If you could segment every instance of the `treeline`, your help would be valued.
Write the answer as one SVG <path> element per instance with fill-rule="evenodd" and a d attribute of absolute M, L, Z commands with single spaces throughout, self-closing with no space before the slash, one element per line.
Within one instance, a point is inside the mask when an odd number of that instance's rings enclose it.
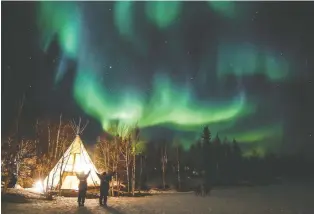
<path fill-rule="evenodd" d="M 128 126 L 115 122 L 110 125 L 106 135 L 97 138 L 95 145 L 89 152 L 99 172 L 117 172 L 113 180 L 114 184 L 111 189 L 112 193 L 122 191 L 134 194 L 136 190 L 146 190 L 152 188 L 166 189 L 170 188 L 182 191 L 190 190 L 203 183 L 215 185 L 263 184 L 277 182 L 279 177 L 287 177 L 309 176 L 313 171 L 311 163 L 299 156 L 278 156 L 271 154 L 261 157 L 256 154 L 249 157 L 244 157 L 241 148 L 235 139 L 230 142 L 225 138 L 222 142 L 218 135 L 212 137 L 209 127 L 204 127 L 202 134 L 197 142 L 193 143 L 189 150 L 184 150 L 179 141 L 154 143 L 146 142 L 141 139 L 141 131 L 136 125 Z M 14 178 L 23 187 L 31 187 L 36 179 L 43 180 L 54 166 L 74 139 L 80 125 L 76 125 L 70 121 L 63 121 L 61 115 L 58 121 L 37 121 L 34 127 L 34 138 L 29 138 L 12 136 L 2 139 L 2 165 L 1 170 L 5 188 L 15 183 Z"/>
<path fill-rule="evenodd" d="M 225 138 L 222 142 L 217 134 L 213 139 L 209 127 L 204 127 L 202 134 L 199 140 L 193 144 L 188 150 L 184 150 L 180 142 L 164 142 L 152 143 L 140 141 L 140 130 L 135 127 L 128 129 L 130 127 L 122 127 L 117 126 L 111 130 L 114 135 L 100 138 L 96 145 L 95 156 L 95 162 L 98 169 L 106 171 L 115 171 L 119 172 L 115 180 L 125 183 L 127 187 L 126 191 L 130 191 L 130 185 L 133 193 L 135 189 L 143 190 L 153 188 L 165 189 L 169 188 L 183 191 L 190 190 L 202 183 L 213 185 L 255 185 L 276 183 L 281 182 L 281 179 L 289 177 L 290 178 L 307 177 L 313 174 L 312 163 L 306 160 L 301 156 L 277 156 L 274 154 L 268 154 L 264 156 L 259 156 L 257 152 L 253 152 L 251 156 L 244 156 L 242 152 L 241 148 L 235 139 L 230 142 Z"/>
<path fill-rule="evenodd" d="M 125 191 L 130 191 L 134 193 L 134 189 L 143 190 L 153 188 L 165 189 L 169 188 L 183 191 L 190 190 L 202 183 L 206 183 L 210 185 L 249 185 L 268 184 L 278 182 L 283 178 L 290 177 L 305 177 L 312 174 L 311 163 L 300 156 L 277 156 L 274 154 L 268 154 L 264 156 L 259 156 L 258 152 L 252 152 L 251 156 L 244 156 L 240 146 L 234 138 L 230 143 L 226 138 L 222 142 L 217 134 L 213 139 L 209 127 L 204 127 L 202 134 L 199 140 L 193 144 L 188 150 L 184 150 L 181 143 L 177 141 L 173 142 L 163 142 L 153 143 L 141 141 L 140 130 L 135 126 L 133 127 L 121 126 L 118 123 L 111 126 L 108 131 L 112 135 L 107 135 L 99 138 L 95 148 L 94 158 L 97 168 L 102 171 L 117 171 L 116 180 L 127 185 Z"/>

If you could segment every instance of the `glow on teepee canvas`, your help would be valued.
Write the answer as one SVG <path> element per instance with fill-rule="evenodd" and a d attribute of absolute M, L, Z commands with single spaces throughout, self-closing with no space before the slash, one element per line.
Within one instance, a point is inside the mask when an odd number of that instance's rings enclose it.
<path fill-rule="evenodd" d="M 86 174 L 91 171 L 87 179 L 88 186 L 99 186 L 100 182 L 97 174 L 97 170 L 93 163 L 84 146 L 78 134 L 76 138 L 72 143 L 67 150 L 62 156 L 55 166 L 50 172 L 43 182 L 44 188 L 48 187 L 48 189 L 53 189 L 58 188 L 60 184 L 63 190 L 69 189 L 76 190 L 78 186 L 78 180 L 75 173 L 82 173 Z"/>

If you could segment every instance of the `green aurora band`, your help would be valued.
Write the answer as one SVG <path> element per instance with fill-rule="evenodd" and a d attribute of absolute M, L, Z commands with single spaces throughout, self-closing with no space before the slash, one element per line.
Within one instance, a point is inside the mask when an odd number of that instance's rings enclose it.
<path fill-rule="evenodd" d="M 78 102 L 86 112 L 99 120 L 106 130 L 111 120 L 120 120 L 126 123 L 137 123 L 141 128 L 164 124 L 171 124 L 174 126 L 203 126 L 206 124 L 214 123 L 232 119 L 240 116 L 249 111 L 252 111 L 253 106 L 246 104 L 245 98 L 242 94 L 236 97 L 232 100 L 226 103 L 219 104 L 219 102 L 205 102 L 201 103 L 194 99 L 191 90 L 187 87 L 181 87 L 186 89 L 175 88 L 173 84 L 165 77 L 156 78 L 152 95 L 147 100 L 139 95 L 139 92 L 127 92 L 118 98 L 109 94 L 101 85 L 97 83 L 97 78 L 93 78 L 90 74 L 84 76 L 84 72 L 79 72 L 74 88 L 75 97 Z"/>
<path fill-rule="evenodd" d="M 256 104 L 252 98 L 246 95 L 245 90 L 238 89 L 234 91 L 231 97 L 217 99 L 217 97 L 208 95 L 206 99 L 200 98 L 189 81 L 183 81 L 184 84 L 175 82 L 166 69 L 159 71 L 152 75 L 151 90 L 147 93 L 135 86 L 126 85 L 118 90 L 111 90 L 110 84 L 113 80 L 103 79 L 101 49 L 98 44 L 92 43 L 91 32 L 83 29 L 91 28 L 88 24 L 88 17 L 85 13 L 86 2 L 48 2 L 44 1 L 38 3 L 38 23 L 42 35 L 41 45 L 45 51 L 56 35 L 63 53 L 63 60 L 56 74 L 56 83 L 60 81 L 65 71 L 64 66 L 68 58 L 77 61 L 77 71 L 74 83 L 74 98 L 85 112 L 100 122 L 104 130 L 107 130 L 110 121 L 117 120 L 131 124 L 137 123 L 141 128 L 147 128 L 157 126 L 167 127 L 178 132 L 185 132 L 194 133 L 181 139 L 184 144 L 191 144 L 192 142 L 186 143 L 188 138 L 193 139 L 202 132 L 202 127 L 209 125 L 213 133 L 218 132 L 221 137 L 235 138 L 240 142 L 257 142 L 267 139 L 280 139 L 282 134 L 280 122 L 273 126 L 261 125 L 261 128 L 249 128 L 236 132 L 232 128 L 237 126 L 237 122 L 257 113 Z M 113 3 L 113 24 L 121 42 L 127 42 L 136 55 L 147 54 L 149 39 L 138 30 L 139 26 L 134 18 L 137 13 L 137 4 L 144 4 L 144 14 L 147 21 L 161 31 L 167 32 L 178 20 L 182 13 L 185 2 L 136 2 L 130 1 Z M 218 46 L 217 69 L 217 81 L 222 81 L 230 74 L 234 74 L 240 81 L 242 77 L 257 73 L 265 74 L 272 81 L 280 81 L 288 76 L 288 63 L 283 59 L 278 59 L 271 52 L 253 44 L 231 44 L 221 39 Z M 230 18 L 236 17 L 235 2 L 209 2 L 207 4 L 211 10 Z M 209 74 L 208 70 L 209 58 L 204 56 L 197 77 L 202 77 L 195 81 L 197 85 L 203 86 Z M 103 38 L 105 45 L 102 49 L 110 46 L 115 54 L 115 48 L 111 44 L 110 38 Z M 130 61 L 124 54 L 119 58 L 129 66 Z M 182 47 L 179 35 L 176 43 L 178 51 Z M 124 71 L 116 67 L 111 69 L 117 74 Z M 264 63 L 263 69 L 258 69 L 261 59 Z M 173 55 L 177 50 L 173 49 L 168 51 Z M 182 72 L 182 76 L 186 75 L 186 71 Z"/>

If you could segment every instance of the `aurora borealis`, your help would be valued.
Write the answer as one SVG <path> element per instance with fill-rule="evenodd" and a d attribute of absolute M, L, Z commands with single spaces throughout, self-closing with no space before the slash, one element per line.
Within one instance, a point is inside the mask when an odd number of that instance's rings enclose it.
<path fill-rule="evenodd" d="M 259 20 L 268 19 L 270 11 L 260 3 L 222 2 L 170 2 L 158 1 L 136 2 L 132 1 L 104 2 L 53 2 L 44 1 L 36 3 L 36 25 L 38 29 L 38 46 L 45 54 L 55 40 L 61 48 L 61 56 L 54 71 L 54 86 L 57 90 L 67 74 L 71 63 L 75 62 L 75 73 L 72 88 L 72 96 L 80 108 L 88 115 L 99 122 L 105 131 L 111 120 L 119 120 L 125 123 L 138 124 L 148 138 L 161 134 L 155 130 L 165 129 L 171 133 L 170 138 L 180 138 L 184 144 L 190 144 L 196 140 L 204 126 L 208 125 L 214 136 L 217 132 L 221 138 L 236 139 L 244 145 L 251 145 L 261 150 L 275 149 L 283 143 L 288 114 L 292 111 L 289 106 L 284 87 L 298 75 L 304 74 L 306 67 L 300 68 L 298 63 L 305 60 L 297 58 L 298 54 L 296 48 L 286 47 L 289 42 L 273 45 L 280 40 L 272 31 L 272 24 L 267 25 Z"/>

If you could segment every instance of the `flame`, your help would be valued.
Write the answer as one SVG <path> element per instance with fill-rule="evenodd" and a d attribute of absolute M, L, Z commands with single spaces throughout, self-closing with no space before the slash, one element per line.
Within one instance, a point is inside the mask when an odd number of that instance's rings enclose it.
<path fill-rule="evenodd" d="M 43 193 L 44 191 L 43 185 L 42 181 L 37 181 L 34 186 L 35 191 L 39 193 Z"/>

